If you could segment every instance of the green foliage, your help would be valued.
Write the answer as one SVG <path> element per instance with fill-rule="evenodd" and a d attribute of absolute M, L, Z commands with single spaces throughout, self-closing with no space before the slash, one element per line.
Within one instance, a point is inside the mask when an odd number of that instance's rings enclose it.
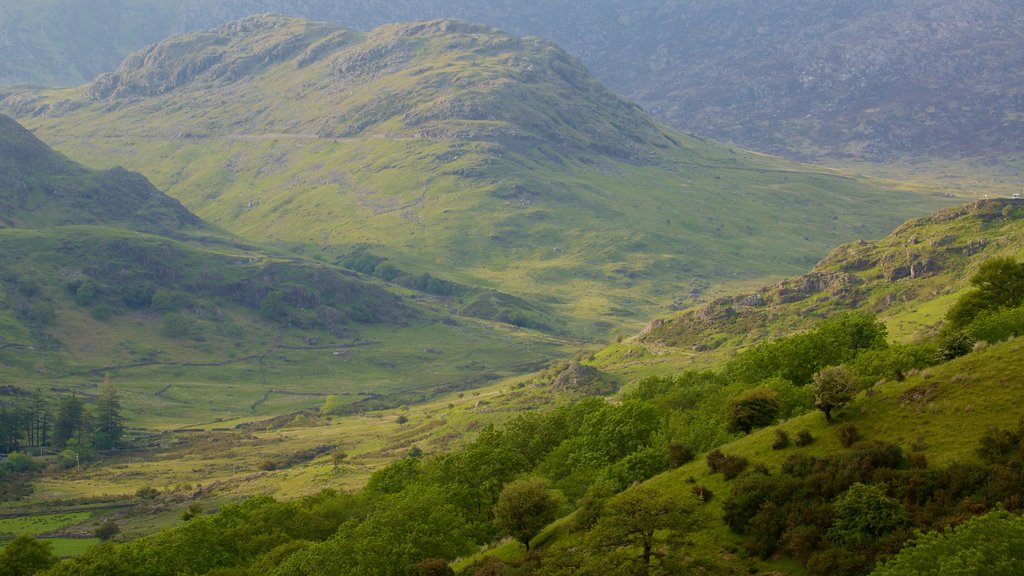
<path fill-rule="evenodd" d="M 774 438 L 770 447 L 774 450 L 779 450 L 787 448 L 790 443 L 789 434 L 784 430 L 776 428 Z"/>
<path fill-rule="evenodd" d="M 560 498 L 551 491 L 547 479 L 533 477 L 514 481 L 508 484 L 502 489 L 494 509 L 495 522 L 502 532 L 522 542 L 529 551 L 531 539 L 539 533 L 542 528 L 555 519 L 560 503 Z"/>
<path fill-rule="evenodd" d="M 843 407 L 852 400 L 857 391 L 857 384 L 852 371 L 844 366 L 830 366 L 820 370 L 814 374 L 811 389 L 815 395 L 815 406 L 824 413 L 827 421 L 832 421 L 832 411 Z"/>
<path fill-rule="evenodd" d="M 907 514 L 900 502 L 887 496 L 884 488 L 874 485 L 855 483 L 834 503 L 835 520 L 827 536 L 834 542 L 842 546 L 861 548 L 867 542 L 884 537 L 908 525 L 909 521 Z"/>
<path fill-rule="evenodd" d="M 794 441 L 795 445 L 801 447 L 808 446 L 815 440 L 809 430 L 803 429 L 798 432 Z"/>
<path fill-rule="evenodd" d="M 102 541 L 106 541 L 111 539 L 121 532 L 121 530 L 117 523 L 110 519 L 107 519 L 98 526 L 93 532 L 94 535 Z"/>
<path fill-rule="evenodd" d="M 351 521 L 343 525 L 336 535 L 321 544 L 315 544 L 293 554 L 273 572 L 273 576 L 403 576 L 413 573 L 416 564 L 427 558 L 453 558 L 469 550 L 472 543 L 466 523 L 459 511 L 444 495 L 435 489 L 418 488 L 383 498 L 377 503 L 373 512 L 362 522 Z"/>
<path fill-rule="evenodd" d="M 75 394 L 71 394 L 62 398 L 58 409 L 58 413 L 54 425 L 53 439 L 55 448 L 63 448 L 71 438 L 81 435 L 83 422 L 84 408 L 82 403 Z"/>
<path fill-rule="evenodd" d="M 161 319 L 160 330 L 160 334 L 168 338 L 200 340 L 204 340 L 203 330 L 195 318 L 188 315 L 177 313 L 167 313 Z"/>
<path fill-rule="evenodd" d="M 5 546 L 0 552 L 0 576 L 30 576 L 47 569 L 57 563 L 57 558 L 53 555 L 50 543 L 40 541 L 30 536 L 22 536 L 17 538 Z"/>
<path fill-rule="evenodd" d="M 638 549 L 640 553 L 638 566 L 642 573 L 647 573 L 657 555 L 656 545 L 661 538 L 671 538 L 678 543 L 678 537 L 694 529 L 693 516 L 697 506 L 695 499 L 672 492 L 664 492 L 645 483 L 627 490 L 609 500 L 605 506 L 604 513 L 596 525 L 588 534 L 586 538 L 594 551 L 627 547 Z M 614 573 L 615 565 L 635 564 L 636 560 L 613 556 L 605 560 L 609 562 L 609 573 Z M 594 557 L 600 557 L 600 553 L 595 553 Z"/>
<path fill-rule="evenodd" d="M 844 447 L 849 448 L 860 440 L 860 434 L 857 428 L 854 424 L 848 422 L 837 427 L 835 431 L 840 443 Z"/>
<path fill-rule="evenodd" d="M 41 470 L 44 466 L 43 462 L 38 462 L 27 454 L 19 452 L 10 452 L 2 463 L 2 469 L 15 473 L 23 473 Z"/>
<path fill-rule="evenodd" d="M 732 480 L 739 476 L 748 466 L 748 461 L 745 457 L 737 455 L 727 455 L 721 462 L 718 468 L 726 480 Z"/>
<path fill-rule="evenodd" d="M 176 312 L 181 309 L 189 307 L 193 305 L 195 301 L 192 295 L 184 291 L 165 289 L 162 288 L 155 291 L 151 299 L 150 306 L 154 311 L 164 313 Z"/>
<path fill-rule="evenodd" d="M 269 320 L 283 324 L 288 323 L 292 318 L 282 292 L 275 290 L 268 293 L 261 301 L 259 305 L 259 311 L 262 316 Z"/>
<path fill-rule="evenodd" d="M 864 312 L 845 312 L 822 322 L 814 329 L 806 333 L 760 344 L 738 355 L 727 365 L 725 373 L 731 380 L 750 383 L 754 383 L 775 377 L 781 378 L 799 386 L 810 384 L 815 373 L 823 368 L 853 361 L 862 351 L 886 348 L 886 327 L 871 314 Z"/>
<path fill-rule="evenodd" d="M 774 390 L 763 388 L 757 388 L 746 391 L 739 395 L 729 399 L 726 406 L 726 418 L 728 430 L 732 432 L 742 432 L 748 435 L 752 429 L 771 425 L 777 420 L 781 405 L 778 394 Z"/>
<path fill-rule="evenodd" d="M 924 344 L 908 345 L 896 344 L 885 348 L 870 349 L 861 352 L 849 365 L 856 376 L 860 387 L 866 387 L 874 384 L 882 380 L 902 381 L 911 370 L 920 370 L 939 362 L 938 352 L 932 344 Z"/>
<path fill-rule="evenodd" d="M 936 531 L 918 535 L 898 554 L 871 572 L 871 576 L 916 576 L 926 574 L 969 576 L 1013 576 L 1019 573 L 1024 561 L 1024 518 L 1004 511 L 995 511 L 969 520 L 961 525 L 952 527 L 942 532 Z"/>
<path fill-rule="evenodd" d="M 95 426 L 93 436 L 94 446 L 100 450 L 109 450 L 118 446 L 124 433 L 124 425 L 119 395 L 116 389 L 109 379 L 105 378 L 104 382 L 101 386 L 96 400 L 95 419 Z"/>
<path fill-rule="evenodd" d="M 984 262 L 971 278 L 971 284 L 976 288 L 960 298 L 949 310 L 946 316 L 949 329 L 954 331 L 966 327 L 982 312 L 998 310 L 1002 308 L 1014 308 L 1024 303 L 1024 263 L 1019 263 L 1012 258 L 993 258 Z"/>

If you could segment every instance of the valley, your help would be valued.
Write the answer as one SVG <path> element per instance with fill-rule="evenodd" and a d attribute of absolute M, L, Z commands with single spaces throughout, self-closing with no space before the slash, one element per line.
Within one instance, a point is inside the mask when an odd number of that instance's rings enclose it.
<path fill-rule="evenodd" d="M 935 131 L 961 104 L 910 121 L 898 114 L 916 83 L 905 53 L 861 70 L 856 90 L 824 74 L 813 92 L 833 99 L 827 114 L 802 95 L 760 87 L 801 112 L 795 120 L 745 101 L 747 75 L 737 75 L 731 96 L 690 93 L 708 70 L 678 61 L 678 49 L 706 56 L 727 28 L 747 52 L 781 37 L 778 21 L 750 30 L 741 23 L 757 14 L 818 19 L 819 49 L 859 30 L 861 65 L 878 46 L 864 27 L 882 18 L 915 44 L 913 69 L 931 69 L 921 54 L 962 43 L 979 24 L 1013 11 L 999 2 L 969 10 L 911 0 L 806 15 L 799 0 L 755 8 L 740 0 L 725 6 L 566 6 L 592 31 L 615 20 L 623 33 L 646 29 L 662 60 L 689 75 L 655 74 L 664 84 L 645 83 L 647 48 L 611 53 L 616 36 L 559 45 L 450 17 L 484 13 L 519 30 L 557 28 L 540 6 L 394 4 L 387 15 L 440 11 L 436 20 L 379 24 L 369 3 L 352 2 L 349 27 L 292 16 L 242 14 L 255 3 L 167 5 L 97 0 L 94 14 L 80 14 L 83 51 L 106 51 L 87 65 L 65 54 L 61 77 L 23 53 L 0 66 L 0 78 L 29 71 L 53 86 L 0 87 L 0 574 L 105 575 L 653 576 L 675 574 L 920 575 L 960 562 L 964 575 L 1010 574 L 1024 557 L 1015 541 L 1024 493 L 1021 339 L 1024 335 L 1024 207 L 1004 89 L 993 85 L 966 120 L 987 126 L 984 138 L 969 142 L 975 126 Z M 52 0 L 29 10 L 0 0 L 0 36 L 29 51 L 23 27 L 65 4 Z M 886 118 L 848 131 L 864 90 L 895 69 L 905 72 L 906 90 L 878 91 L 871 112 Z M 991 30 L 982 58 L 960 81 L 991 77 L 996 45 L 1012 45 L 1016 28 L 1009 19 Z M 632 62 L 631 89 L 611 81 L 618 93 L 645 94 L 653 117 L 597 80 Z M 178 23 L 173 36 L 140 25 L 127 40 L 117 27 L 155 17 Z M 934 45 L 903 24 L 954 21 Z M 720 124 L 721 117 L 742 130 L 681 132 L 659 122 Z M 692 32 L 667 55 L 662 28 Z M 85 32 L 102 21 L 115 45 L 97 42 Z M 748 54 L 737 63 L 754 70 L 760 60 Z M 684 26 L 675 18 L 684 7 L 695 20 Z M 768 70 L 768 82 L 785 82 L 785 72 Z M 1011 49 L 997 65 L 1013 67 Z M 694 110 L 690 98 L 716 105 Z"/>

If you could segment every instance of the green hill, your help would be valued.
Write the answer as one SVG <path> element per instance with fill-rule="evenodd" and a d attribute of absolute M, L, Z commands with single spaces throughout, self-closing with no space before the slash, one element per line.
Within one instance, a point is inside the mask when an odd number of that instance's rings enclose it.
<path fill-rule="evenodd" d="M 1024 225 L 1024 204 L 1015 199 L 978 201 L 906 222 L 882 240 L 850 242 L 835 249 L 809 272 L 752 291 L 720 298 L 666 318 L 653 320 L 638 336 L 602 353 L 603 360 L 620 366 L 653 361 L 652 355 L 672 356 L 704 362 L 718 360 L 723 353 L 767 339 L 804 329 L 843 310 L 868 310 L 886 319 L 892 336 L 904 341 L 913 340 L 933 333 L 946 309 L 967 286 L 969 278 L 982 261 L 1001 256 L 1020 257 Z"/>
<path fill-rule="evenodd" d="M 143 176 L 120 169 L 102 171 L 89 170 L 56 153 L 9 117 L 0 115 L 0 227 L 19 228 L 40 228 L 76 224 L 92 224 L 124 227 L 132 230 L 171 234 L 201 231 L 208 227 L 176 201 L 159 192 Z"/>
<path fill-rule="evenodd" d="M 562 317 L 555 322 L 580 335 L 603 335 L 613 326 L 635 326 L 677 301 L 689 302 L 687 282 L 702 284 L 801 271 L 839 242 L 882 234 L 907 217 L 941 207 L 950 200 L 884 188 L 837 173 L 739 151 L 666 130 L 597 83 L 577 61 L 550 43 L 449 20 L 385 26 L 365 34 L 329 25 L 279 17 L 254 17 L 208 31 L 175 37 L 129 56 L 119 69 L 78 90 L 7 89 L 0 104 L 71 156 L 94 165 L 122 164 L 143 173 L 204 219 L 249 239 L 283 242 L 334 263 L 364 258 L 364 271 L 383 277 L 427 272 L 464 285 L 498 288 Z"/>
<path fill-rule="evenodd" d="M 74 389 L 89 397 L 105 375 L 122 388 L 130 422 L 159 427 L 277 414 L 320 406 L 330 394 L 352 410 L 421 400 L 448 391 L 476 386 L 482 382 L 536 369 L 561 350 L 562 341 L 526 330 L 473 318 L 518 309 L 514 301 L 497 310 L 448 311 L 449 302 L 283 251 L 247 242 L 210 227 L 137 174 L 118 169 L 102 171 L 89 170 L 58 155 L 10 119 L 0 117 L 0 200 L 6 225 L 0 229 L 0 383 L 15 398 L 37 389 L 62 394 Z"/>

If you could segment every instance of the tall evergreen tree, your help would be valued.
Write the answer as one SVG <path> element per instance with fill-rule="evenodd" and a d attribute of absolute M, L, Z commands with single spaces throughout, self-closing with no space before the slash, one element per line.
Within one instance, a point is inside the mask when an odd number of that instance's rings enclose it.
<path fill-rule="evenodd" d="M 123 420 L 120 412 L 121 408 L 118 394 L 114 386 L 107 377 L 100 389 L 96 409 L 94 442 L 97 449 L 111 449 L 117 446 L 123 435 Z"/>
<path fill-rule="evenodd" d="M 57 417 L 54 426 L 53 440 L 56 447 L 63 448 L 67 443 L 71 439 L 81 432 L 83 422 L 84 408 L 82 403 L 74 393 L 61 399 Z"/>

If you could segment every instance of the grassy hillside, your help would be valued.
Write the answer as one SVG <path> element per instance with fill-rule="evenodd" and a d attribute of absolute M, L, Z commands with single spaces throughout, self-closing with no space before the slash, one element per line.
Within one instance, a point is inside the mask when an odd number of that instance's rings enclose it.
<path fill-rule="evenodd" d="M 56 153 L 9 117 L 0 115 L 0 228 L 39 228 L 75 224 L 97 224 L 122 227 L 134 230 L 178 235 L 209 230 L 205 224 L 177 202 L 158 191 L 142 176 L 118 168 L 102 172 L 88 169 Z"/>
<path fill-rule="evenodd" d="M 0 118 L 0 197 L 7 225 L 0 230 L 0 384 L 14 399 L 35 389 L 56 395 L 77 391 L 89 399 L 105 375 L 123 391 L 129 424 L 150 429 L 269 415 L 319 407 L 330 394 L 354 410 L 416 401 L 535 369 L 564 350 L 562 340 L 507 325 L 473 319 L 490 313 L 484 309 L 452 310 L 450 301 L 375 280 L 335 266 L 247 242 L 211 228 L 138 175 L 121 170 L 100 172 L 87 169 L 57 154 L 10 119 Z M 502 310 L 516 310 L 516 302 L 506 302 Z"/>
<path fill-rule="evenodd" d="M 463 284 L 499 288 L 561 315 L 558 323 L 591 338 L 617 326 L 633 326 L 675 302 L 689 302 L 690 286 L 803 270 L 837 242 L 880 235 L 907 217 L 945 205 L 949 199 L 884 188 L 840 174 L 726 148 L 666 130 L 598 84 L 577 61 L 545 41 L 517 38 L 485 27 L 449 21 L 384 26 L 367 34 L 303 20 L 258 17 L 159 43 L 128 57 L 119 69 L 78 90 L 9 89 L 0 104 L 66 153 L 97 166 L 119 164 L 139 170 L 207 221 L 252 239 L 271 240 L 298 246 L 329 261 L 343 261 L 358 252 L 408 273 L 431 272 Z"/>
<path fill-rule="evenodd" d="M 639 374 L 664 365 L 714 364 L 737 348 L 806 328 L 825 318 L 846 310 L 868 310 L 887 320 L 890 335 L 905 343 L 934 333 L 946 310 L 969 284 L 968 279 L 985 259 L 1003 256 L 1020 257 L 1024 226 L 1024 203 L 1007 199 L 978 201 L 907 222 L 885 238 L 875 241 L 860 241 L 837 247 L 808 273 L 739 294 L 716 298 L 705 304 L 650 323 L 640 334 L 598 354 L 602 365 Z"/>

